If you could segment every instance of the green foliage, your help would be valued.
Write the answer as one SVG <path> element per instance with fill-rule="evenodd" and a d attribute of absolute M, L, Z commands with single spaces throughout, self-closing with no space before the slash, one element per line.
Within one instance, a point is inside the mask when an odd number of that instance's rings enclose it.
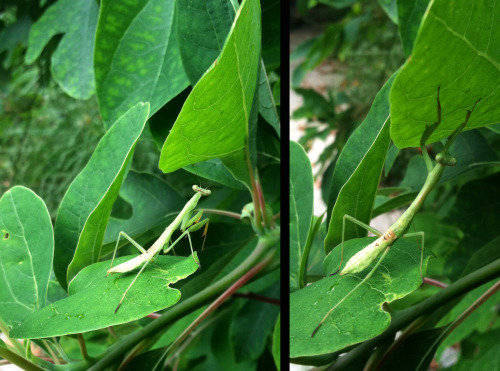
<path fill-rule="evenodd" d="M 1 191 L 0 208 L 0 284 L 9 290 L 0 290 L 0 330 L 9 341 L 0 345 L 0 357 L 28 370 L 135 368 L 234 369 L 279 368 L 279 272 L 279 218 L 280 124 L 275 94 L 280 90 L 279 39 L 279 3 L 274 0 L 233 0 L 147 1 L 54 1 L 46 5 L 35 0 L 8 5 L 0 20 L 0 154 Z M 211 219 L 194 220 L 190 235 L 176 243 L 174 256 L 161 254 L 144 264 L 119 273 L 108 274 L 114 249 L 118 247 L 113 267 L 139 256 L 133 244 L 123 238 L 116 244 L 121 230 L 147 250 L 182 211 L 193 194 L 193 183 L 212 191 L 194 206 Z M 34 345 L 43 357 L 35 356 L 27 347 Z M 176 227 L 170 242 L 177 240 L 180 234 Z M 262 34 L 272 35 L 261 45 Z M 24 344 L 16 339 L 34 339 Z"/>
<path fill-rule="evenodd" d="M 440 357 L 447 348 L 461 349 L 457 359 L 450 369 L 486 369 L 494 366 L 492 349 L 496 349 L 500 263 L 500 237 L 498 230 L 500 140 L 495 125 L 500 119 L 496 90 L 498 71 L 495 50 L 490 46 L 500 41 L 494 30 L 493 10 L 485 3 L 477 7 L 462 1 L 450 7 L 449 1 L 425 1 L 396 2 L 385 1 L 380 3 L 389 16 L 396 21 L 408 60 L 380 89 L 365 120 L 351 135 L 336 158 L 331 172 L 325 172 L 322 182 L 328 184 L 328 220 L 319 228 L 310 228 L 305 242 L 298 243 L 296 261 L 307 261 L 303 288 L 290 290 L 290 352 L 293 363 L 343 369 L 428 370 L 432 362 L 446 366 Z M 406 233 L 424 231 L 424 237 L 398 237 L 386 253 L 361 272 L 342 275 L 337 273 L 357 251 L 367 256 L 366 248 L 374 238 L 360 238 L 365 231 L 348 220 L 343 227 L 345 213 L 369 224 L 373 217 L 410 204 L 409 208 L 390 228 L 404 227 Z M 302 188 L 312 187 L 308 168 L 302 164 L 291 171 L 298 178 L 309 180 Z M 299 112 L 326 117 L 323 104 L 313 108 L 308 101 Z M 434 176 L 443 166 L 436 161 L 441 155 L 451 159 L 439 176 Z M 419 146 L 423 139 L 428 145 L 420 151 L 400 148 Z M 464 123 L 468 123 L 456 137 L 449 135 Z M 441 110 L 440 122 L 436 102 L 438 87 Z M 425 241 L 423 265 L 419 254 Z M 295 271 L 291 268 L 290 281 L 295 280 Z M 390 240 L 391 230 L 381 231 Z M 349 11 L 357 11 L 354 4 Z M 297 243 L 292 235 L 290 242 Z"/>

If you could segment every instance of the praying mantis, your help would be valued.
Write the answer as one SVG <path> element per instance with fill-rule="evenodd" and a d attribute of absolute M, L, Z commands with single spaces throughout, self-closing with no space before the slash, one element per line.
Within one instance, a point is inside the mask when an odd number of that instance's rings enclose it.
<path fill-rule="evenodd" d="M 163 249 L 165 254 L 169 251 L 187 234 L 190 246 L 194 259 L 194 254 L 190 237 L 190 233 L 205 227 L 202 237 L 206 235 L 209 219 L 200 220 L 204 211 L 200 211 L 191 217 L 193 211 L 196 207 L 201 197 L 210 195 L 212 191 L 193 185 L 192 189 L 195 193 L 172 222 L 164 231 L 148 250 L 145 249 L 123 231 L 120 232 L 116 243 L 110 268 L 107 272 L 109 274 L 129 272 L 142 265 L 142 267 L 125 291 L 118 305 L 115 310 L 115 314 L 120 307 L 128 292 L 138 278 L 149 262 L 151 262 L 159 253 Z M 113 263 L 121 236 L 123 236 L 142 253 L 139 256 L 113 267 Z M 169 244 L 172 234 L 179 226 L 182 233 L 175 242 Z M 199 260 L 195 262 L 200 266 Z"/>
<path fill-rule="evenodd" d="M 339 268 L 335 274 L 339 271 L 343 260 L 344 237 L 345 221 L 349 220 L 371 231 L 376 234 L 378 238 L 353 256 L 349 260 L 340 272 L 341 276 L 349 274 L 353 274 L 361 272 L 370 266 L 377 258 L 380 254 L 380 258 L 366 276 L 349 292 L 337 303 L 330 309 L 311 333 L 311 337 L 314 337 L 326 320 L 339 305 L 340 305 L 362 285 L 367 282 L 375 272 L 386 256 L 392 244 L 401 237 L 408 237 L 417 235 L 421 235 L 423 240 L 423 232 L 405 234 L 409 228 L 414 217 L 421 207 L 426 197 L 438 182 L 446 166 L 452 166 L 456 164 L 456 159 L 449 154 L 449 148 L 458 135 L 466 126 L 475 107 L 480 100 L 476 101 L 471 110 L 467 110 L 465 121 L 450 135 L 442 151 L 436 155 L 436 163 L 434 166 L 424 144 L 441 122 L 441 106 L 439 98 L 439 93 L 440 89 L 438 86 L 437 97 L 437 120 L 432 125 L 427 126 L 420 140 L 420 144 L 428 172 L 426 180 L 422 188 L 414 200 L 408 208 L 390 228 L 385 233 L 381 233 L 360 222 L 348 215 L 344 215 L 343 221 L 342 250 Z M 423 252 L 422 247 L 420 260 L 422 270 Z"/>

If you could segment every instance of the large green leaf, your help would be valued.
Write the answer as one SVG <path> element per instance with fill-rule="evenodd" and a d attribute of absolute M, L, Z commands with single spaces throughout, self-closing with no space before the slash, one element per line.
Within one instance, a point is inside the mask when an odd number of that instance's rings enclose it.
<path fill-rule="evenodd" d="M 130 0 L 102 0 L 97 34 L 94 60 L 97 96 L 102 117 L 108 127 L 130 108 L 141 101 L 149 101 L 151 105 L 150 116 L 187 87 L 189 83 L 180 58 L 175 31 L 174 9 L 175 1 L 149 0 L 134 1 Z"/>
<path fill-rule="evenodd" d="M 136 270 L 132 272 L 107 276 L 106 272 L 110 266 L 110 261 L 100 262 L 87 267 L 78 274 L 70 284 L 69 289 L 70 296 L 47 306 L 27 317 L 20 326 L 13 329 L 10 335 L 15 338 L 41 338 L 66 335 L 90 331 L 139 319 L 151 313 L 174 305 L 181 297 L 180 291 L 169 286 L 193 273 L 199 268 L 192 256 L 186 257 L 180 257 L 164 255 L 156 257 L 141 274 L 127 294 L 117 313 L 114 312 L 123 294 L 137 274 Z M 122 263 L 136 256 L 124 256 L 115 260 L 114 265 Z"/>
<path fill-rule="evenodd" d="M 229 0 L 187 0 L 177 2 L 176 8 L 177 14 L 177 35 L 183 65 L 193 87 L 213 62 L 214 62 L 221 52 L 235 16 L 235 10 Z M 259 84 L 259 112 L 275 129 L 279 134 L 279 120 L 264 63 L 261 61 Z M 280 8 L 266 3 L 272 11 Z M 279 24 L 279 17 L 272 22 Z"/>
<path fill-rule="evenodd" d="M 188 165 L 183 169 L 193 174 L 214 181 L 231 188 L 242 189 L 246 189 L 241 183 L 236 180 L 230 172 L 224 165 L 221 160 L 216 158 L 192 165 Z"/>
<path fill-rule="evenodd" d="M 498 22 L 500 15 L 500 8 L 494 6 L 493 2 L 472 2 L 462 1 L 450 3 L 446 0 L 433 0 L 425 15 L 411 56 L 408 60 L 395 81 L 391 93 L 391 136 L 396 146 L 400 148 L 419 146 L 421 138 L 426 126 L 435 122 L 437 113 L 436 104 L 437 91 L 440 86 L 440 99 L 442 110 L 442 121 L 426 143 L 431 143 L 447 137 L 465 121 L 466 113 L 480 99 L 465 130 L 497 123 L 500 119 L 500 107 L 498 103 L 500 96 L 500 48 L 496 47 L 500 42 Z"/>
<path fill-rule="evenodd" d="M 291 294 L 290 299 L 290 357 L 308 356 L 331 353 L 378 335 L 390 324 L 390 315 L 382 309 L 382 304 L 401 298 L 417 289 L 421 285 L 420 260 L 421 252 L 414 239 L 403 238 L 395 241 L 385 259 L 369 280 L 355 291 L 335 309 L 312 338 L 312 332 L 326 314 L 364 278 L 373 267 L 368 268 L 358 274 L 342 276 L 336 275 L 327 277 Z M 345 247 L 343 265 L 357 252 L 376 239 L 369 237 L 347 241 Z M 325 258 L 325 270 L 327 274 L 335 272 L 339 264 L 341 247 L 337 247 Z M 427 254 L 422 269 L 424 276 L 428 258 Z"/>
<path fill-rule="evenodd" d="M 86 99 L 93 95 L 95 87 L 93 63 L 94 41 L 99 9 L 96 0 L 59 0 L 49 7 L 43 15 L 32 27 L 29 38 L 28 48 L 25 59 L 27 63 L 32 63 L 40 54 L 50 39 L 54 36 L 61 33 L 65 34 L 56 50 L 52 55 L 52 72 L 54 79 L 67 94 L 78 99 Z"/>
<path fill-rule="evenodd" d="M 164 172 L 172 172 L 187 165 L 213 158 L 220 158 L 240 153 L 245 149 L 249 132 L 250 113 L 257 84 L 260 52 L 260 8 L 258 0 L 244 0 L 237 14 L 230 34 L 219 57 L 198 82 L 187 99 L 162 149 L 159 166 Z M 243 156 L 231 159 L 243 169 L 244 165 Z"/>
<path fill-rule="evenodd" d="M 102 138 L 87 165 L 74 180 L 68 189 L 59 208 L 55 225 L 55 248 L 54 271 L 61 285 L 66 288 L 68 282 L 84 267 L 98 261 L 102 242 L 111 210 L 123 180 L 127 166 L 131 159 L 135 145 L 144 127 L 149 111 L 149 103 L 138 103 L 119 119 L 115 124 Z"/>
<path fill-rule="evenodd" d="M 376 193 L 390 142 L 389 131 L 389 104 L 388 100 L 390 88 L 397 73 L 395 73 L 378 93 L 366 118 L 351 136 L 345 146 L 336 163 L 331 186 L 328 204 L 329 215 L 328 224 L 328 232 L 325 242 L 325 250 L 328 254 L 342 239 L 342 230 L 343 216 L 347 214 L 365 223 L 369 224 Z M 367 232 L 352 223 L 345 223 L 345 239 L 365 236 Z"/>
<path fill-rule="evenodd" d="M 454 205 L 443 222 L 451 223 L 457 227 L 464 231 L 468 243 L 476 247 L 472 249 L 468 246 L 469 255 L 498 236 L 498 226 L 500 222 L 500 215 L 498 211 L 500 207 L 499 187 L 500 183 L 500 173 L 496 173 L 487 177 L 473 180 L 467 183 L 461 187 Z"/>
<path fill-rule="evenodd" d="M 311 224 L 313 213 L 313 179 L 311 163 L 307 155 L 301 145 L 292 141 L 290 143 L 290 247 L 290 280 L 289 284 L 290 292 L 297 291 L 300 287 L 300 267 L 303 254 Z"/>
<path fill-rule="evenodd" d="M 52 225 L 48 211 L 43 200 L 30 190 L 21 186 L 15 186 L 5 193 L 0 200 L 0 319 L 9 326 L 16 326 L 27 316 L 45 305 L 54 250 L 54 243 Z"/>

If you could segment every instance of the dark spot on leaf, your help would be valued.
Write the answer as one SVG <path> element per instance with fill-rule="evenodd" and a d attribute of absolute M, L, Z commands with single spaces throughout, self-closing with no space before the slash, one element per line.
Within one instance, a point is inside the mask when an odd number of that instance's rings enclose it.
<path fill-rule="evenodd" d="M 5 232 L 3 237 L 5 240 L 9 239 L 10 235 L 8 232 Z"/>

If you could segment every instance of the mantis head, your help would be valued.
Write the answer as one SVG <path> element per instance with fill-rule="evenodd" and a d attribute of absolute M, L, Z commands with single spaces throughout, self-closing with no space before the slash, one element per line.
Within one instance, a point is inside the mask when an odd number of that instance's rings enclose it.
<path fill-rule="evenodd" d="M 196 185 L 193 185 L 192 187 L 193 191 L 194 191 L 201 194 L 203 196 L 209 196 L 211 193 L 211 191 L 207 189 L 202 188 Z"/>

